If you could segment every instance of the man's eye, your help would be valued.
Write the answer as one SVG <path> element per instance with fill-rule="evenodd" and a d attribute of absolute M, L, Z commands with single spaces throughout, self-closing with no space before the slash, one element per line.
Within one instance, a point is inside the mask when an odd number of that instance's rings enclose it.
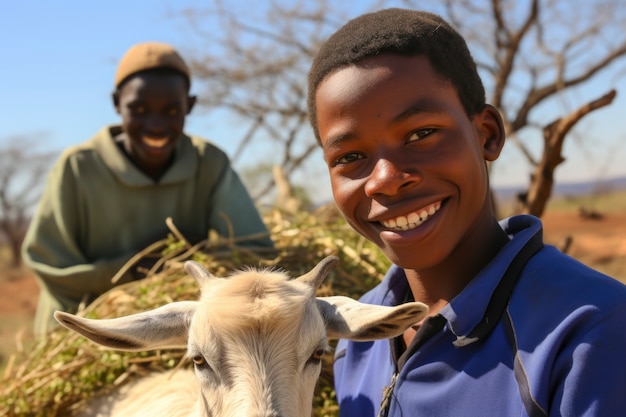
<path fill-rule="evenodd" d="M 425 129 L 420 129 L 414 132 L 409 136 L 408 141 L 409 142 L 417 141 L 426 137 L 435 131 L 435 129 L 431 128 L 423 128 Z"/>
<path fill-rule="evenodd" d="M 134 114 L 144 114 L 145 112 L 145 107 L 143 106 L 135 106 L 137 107 L 132 107 L 131 110 Z"/>
<path fill-rule="evenodd" d="M 333 166 L 350 163 L 363 158 L 361 154 L 355 153 L 348 153 L 339 158 L 334 161 Z"/>
<path fill-rule="evenodd" d="M 179 109 L 177 108 L 172 108 L 167 111 L 168 116 L 173 117 L 175 117 L 179 115 L 180 113 Z"/>

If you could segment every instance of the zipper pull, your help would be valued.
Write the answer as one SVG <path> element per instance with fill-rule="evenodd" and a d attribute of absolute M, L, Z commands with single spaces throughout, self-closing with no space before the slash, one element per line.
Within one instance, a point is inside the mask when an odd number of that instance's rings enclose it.
<path fill-rule="evenodd" d="M 390 384 L 386 386 L 383 390 L 383 395 L 381 403 L 379 412 L 377 417 L 387 417 L 389 412 L 390 404 L 392 395 L 394 390 L 398 375 L 397 370 L 393 375 Z"/>

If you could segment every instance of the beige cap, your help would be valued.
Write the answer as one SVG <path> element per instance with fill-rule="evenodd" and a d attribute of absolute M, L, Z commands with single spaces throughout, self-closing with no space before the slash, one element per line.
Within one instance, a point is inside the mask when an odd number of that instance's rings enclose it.
<path fill-rule="evenodd" d="M 147 42 L 134 45 L 129 49 L 121 59 L 118 65 L 115 75 L 115 86 L 118 87 L 121 82 L 131 75 L 141 71 L 157 68 L 171 68 L 180 72 L 190 80 L 190 72 L 188 67 L 185 62 L 176 50 L 171 46 L 167 44 L 156 42 Z"/>

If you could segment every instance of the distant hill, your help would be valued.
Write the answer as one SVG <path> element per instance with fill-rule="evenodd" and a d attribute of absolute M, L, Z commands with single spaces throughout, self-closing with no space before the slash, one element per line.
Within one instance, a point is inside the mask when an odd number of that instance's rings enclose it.
<path fill-rule="evenodd" d="M 579 182 L 569 183 L 556 183 L 552 193 L 552 197 L 569 196 L 577 196 L 600 192 L 620 190 L 626 190 L 626 176 L 598 181 Z M 494 189 L 498 199 L 503 200 L 508 200 L 512 198 L 518 193 L 525 190 L 526 186 L 509 186 L 505 187 L 496 187 Z"/>

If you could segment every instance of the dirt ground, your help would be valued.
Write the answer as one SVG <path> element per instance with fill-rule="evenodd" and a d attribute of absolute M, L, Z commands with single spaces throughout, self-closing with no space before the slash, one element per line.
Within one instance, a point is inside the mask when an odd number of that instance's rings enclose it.
<path fill-rule="evenodd" d="M 626 213 L 612 213 L 604 215 L 602 219 L 583 219 L 576 213 L 560 213 L 548 212 L 542 218 L 544 225 L 544 237 L 545 241 L 562 249 L 567 238 L 571 236 L 571 243 L 567 252 L 571 256 L 592 267 L 625 283 L 626 283 Z"/>
<path fill-rule="evenodd" d="M 562 248 L 568 236 L 572 238 L 568 251 L 571 256 L 626 283 L 626 213 L 607 214 L 600 220 L 583 219 L 576 213 L 560 213 L 548 212 L 543 218 L 545 230 L 544 234 L 546 242 Z M 4 368 L 11 354 L 32 342 L 31 329 L 39 291 L 37 284 L 32 274 L 25 269 L 10 269 L 5 259 L 0 258 L 0 371 Z"/>
<path fill-rule="evenodd" d="M 14 269 L 8 267 L 6 259 L 2 258 L 0 262 L 0 371 L 4 368 L 9 357 L 13 353 L 27 347 L 32 341 L 32 326 L 39 293 L 39 289 L 34 277 L 26 268 Z"/>

